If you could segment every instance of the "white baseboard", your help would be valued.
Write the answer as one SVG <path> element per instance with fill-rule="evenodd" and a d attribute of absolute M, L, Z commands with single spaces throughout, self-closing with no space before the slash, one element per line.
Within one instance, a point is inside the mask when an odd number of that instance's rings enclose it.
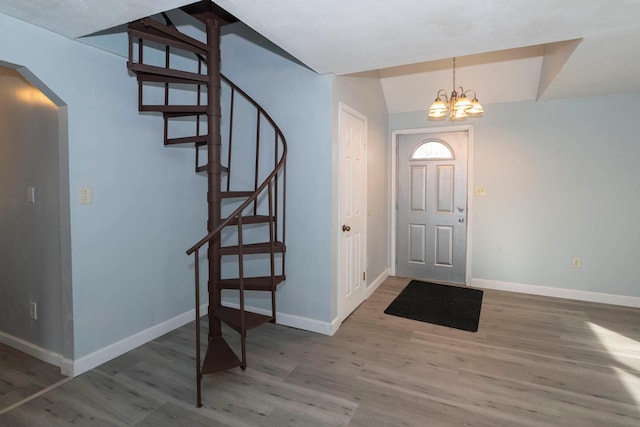
<path fill-rule="evenodd" d="M 369 284 L 366 290 L 366 297 L 364 298 L 369 298 L 378 288 L 390 275 L 390 268 L 386 268 L 370 285 Z"/>
<path fill-rule="evenodd" d="M 332 328 L 330 323 L 304 317 L 282 313 L 277 313 L 277 323 L 282 325 L 305 330 L 325 335 L 332 335 Z"/>
<path fill-rule="evenodd" d="M 560 288 L 546 287 L 542 286 L 480 279 L 473 278 L 471 281 L 471 286 L 482 288 L 545 296 L 608 304 L 640 308 L 640 298 L 636 297 L 579 290 Z"/>
<path fill-rule="evenodd" d="M 130 336 L 110 345 L 78 359 L 72 362 L 72 375 L 77 376 L 121 355 L 155 339 L 194 320 L 195 316 L 195 308 L 173 318 Z M 200 310 L 201 317 L 206 315 L 208 304 L 202 304 Z"/>
<path fill-rule="evenodd" d="M 63 360 L 65 360 L 61 354 L 48 350 L 17 337 L 0 331 L 0 342 L 45 362 L 55 366 L 61 367 L 61 373 L 64 375 L 70 375 L 65 373 L 63 367 Z"/>
<path fill-rule="evenodd" d="M 371 284 L 369 284 L 366 289 L 365 299 L 368 299 L 390 275 L 390 268 L 386 268 Z M 329 335 L 333 336 L 338 330 L 341 325 L 340 319 L 339 315 L 335 317 L 330 324 L 330 331 Z"/>
<path fill-rule="evenodd" d="M 70 375 L 77 376 L 161 336 L 194 320 L 196 310 L 191 310 L 175 317 L 124 339 L 73 361 L 68 361 L 64 364 Z M 328 335 L 331 335 L 331 325 L 325 322 L 284 313 L 277 313 L 278 324 Z M 270 316 L 270 311 L 247 306 L 246 310 Z M 202 317 L 207 314 L 207 304 L 203 304 L 200 309 Z M 237 304 L 224 302 L 226 306 L 237 308 Z"/>
<path fill-rule="evenodd" d="M 280 312 L 276 312 L 276 323 L 280 325 L 286 326 L 326 335 L 332 335 L 332 327 L 330 323 L 295 315 Z M 259 314 L 271 316 L 271 310 L 245 305 L 245 310 Z M 223 301 L 223 306 L 238 309 L 240 304 L 233 302 Z"/>

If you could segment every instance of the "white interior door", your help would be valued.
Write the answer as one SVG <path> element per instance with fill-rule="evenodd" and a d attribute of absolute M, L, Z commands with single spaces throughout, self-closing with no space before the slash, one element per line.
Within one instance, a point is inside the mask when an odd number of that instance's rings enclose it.
<path fill-rule="evenodd" d="M 340 321 L 344 321 L 364 300 L 366 295 L 366 274 L 365 270 L 366 248 L 366 137 L 367 121 L 365 117 L 341 103 L 339 111 L 339 163 L 340 221 L 338 233 L 340 234 L 339 269 L 339 309 Z"/>
<path fill-rule="evenodd" d="M 466 269 L 467 215 L 467 132 L 444 132 L 438 133 L 403 135 L 399 136 L 397 151 L 397 199 L 396 244 L 397 258 L 396 275 L 436 281 L 465 284 Z"/>

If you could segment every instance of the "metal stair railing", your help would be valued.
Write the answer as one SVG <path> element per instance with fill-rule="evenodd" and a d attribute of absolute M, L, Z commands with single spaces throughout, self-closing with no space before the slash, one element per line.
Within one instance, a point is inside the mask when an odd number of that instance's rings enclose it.
<path fill-rule="evenodd" d="M 226 219 L 219 218 L 213 229 L 186 251 L 187 255 L 194 255 L 195 278 L 196 346 L 198 407 L 201 405 L 201 381 L 204 366 L 207 373 L 208 353 L 203 366 L 200 348 L 200 249 L 214 241 L 217 248 L 217 278 L 208 277 L 218 293 L 225 285 L 219 282 L 220 276 L 220 238 L 222 229 L 236 225 L 237 241 L 236 251 L 238 266 L 238 275 L 236 288 L 239 292 L 239 310 L 233 315 L 235 320 L 230 323 L 229 309 L 224 307 L 209 307 L 209 313 L 232 326 L 241 334 L 242 355 L 241 368 L 246 369 L 245 337 L 247 328 L 255 327 L 265 319 L 256 319 L 257 313 L 245 313 L 245 254 L 250 253 L 263 253 L 269 256 L 269 277 L 251 278 L 255 290 L 255 280 L 262 280 L 262 290 L 271 290 L 272 313 L 271 320 L 275 321 L 276 310 L 275 288 L 285 277 L 285 251 L 286 179 L 285 168 L 287 153 L 286 139 L 277 124 L 256 101 L 220 72 L 218 82 L 230 86 L 230 96 L 227 167 L 217 161 L 209 167 L 227 174 L 226 197 L 247 197 Z M 209 101 L 205 102 L 201 99 L 201 87 L 210 85 L 202 71 L 202 65 L 208 63 L 203 52 L 207 52 L 207 45 L 181 33 L 163 12 L 166 25 L 149 18 L 130 24 L 129 31 L 129 55 L 128 68 L 138 75 L 138 89 L 139 111 L 162 111 L 164 120 L 164 139 L 165 145 L 193 142 L 196 150 L 196 172 L 207 168 L 198 163 L 199 148 L 204 145 L 203 140 L 208 135 L 201 135 L 201 118 Z M 243 150 L 233 150 L 234 132 L 234 109 L 238 96 L 248 102 L 255 110 L 255 174 L 249 191 L 231 191 L 232 154 Z M 243 225 L 265 221 L 269 227 L 267 243 L 256 244 L 260 247 L 256 252 L 255 244 L 244 245 Z M 169 139 L 169 118 L 195 115 L 195 135 Z M 172 84 L 186 84 L 196 86 L 197 99 L 195 105 L 176 105 L 170 103 L 170 89 Z M 172 48 L 189 52 L 197 58 L 197 72 L 174 69 L 171 63 Z M 273 168 L 260 183 L 261 168 L 265 163 L 260 157 L 265 137 L 270 140 L 268 125 L 273 129 Z M 145 64 L 143 53 L 146 39 L 163 46 L 164 62 L 161 66 Z M 152 105 L 143 103 L 143 87 L 146 83 L 161 83 L 164 90 L 162 104 Z M 214 187 L 210 196 L 220 200 L 225 195 L 223 189 Z M 257 214 L 260 200 L 260 210 L 264 213 L 263 197 L 267 197 L 268 218 Z M 276 277 L 276 253 L 281 253 L 281 273 Z M 137 53 L 134 49 L 134 38 L 138 42 Z M 209 253 L 209 263 L 213 262 Z"/>

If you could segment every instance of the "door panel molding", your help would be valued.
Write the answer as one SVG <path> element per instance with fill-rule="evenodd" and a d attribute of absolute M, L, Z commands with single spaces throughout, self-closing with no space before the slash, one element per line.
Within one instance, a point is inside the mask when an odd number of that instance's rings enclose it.
<path fill-rule="evenodd" d="M 472 190 L 474 188 L 473 173 L 474 144 L 473 129 L 472 125 L 461 125 L 459 126 L 449 126 L 425 128 L 396 130 L 392 131 L 390 150 L 391 167 L 390 168 L 391 192 L 390 215 L 391 220 L 390 229 L 390 241 L 391 245 L 390 256 L 391 275 L 396 275 L 396 269 L 397 245 L 396 241 L 397 217 L 396 213 L 398 185 L 397 178 L 397 156 L 398 140 L 401 135 L 430 134 L 449 132 L 467 132 L 468 136 L 467 140 L 468 144 L 467 151 L 467 211 L 466 220 L 467 224 L 466 243 L 466 263 L 465 282 L 468 286 L 471 282 L 472 272 L 471 270 L 472 260 L 473 200 L 474 196 Z"/>
<path fill-rule="evenodd" d="M 437 204 L 436 208 L 437 212 L 448 213 L 454 213 L 454 201 L 453 197 L 454 191 L 454 175 L 455 171 L 453 165 L 437 165 Z"/>
<path fill-rule="evenodd" d="M 408 244 L 409 248 L 408 255 L 409 253 L 408 261 L 409 263 L 424 264 L 426 263 L 426 243 L 425 239 L 426 233 L 426 229 L 424 224 L 409 224 Z"/>

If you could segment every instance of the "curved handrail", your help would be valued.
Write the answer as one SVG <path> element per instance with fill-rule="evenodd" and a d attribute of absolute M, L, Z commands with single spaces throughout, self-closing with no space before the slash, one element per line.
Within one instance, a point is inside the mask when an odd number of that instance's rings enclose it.
<path fill-rule="evenodd" d="M 255 202 L 260 194 L 284 167 L 287 153 L 287 147 L 286 140 L 282 132 L 271 117 L 267 113 L 254 99 L 247 94 L 224 75 L 220 74 L 222 80 L 223 80 L 244 97 L 256 108 L 273 127 L 282 143 L 283 151 L 279 160 L 274 169 L 256 189 L 252 195 L 246 200 L 231 214 L 215 228 L 186 251 L 189 256 L 220 233 L 222 229 L 230 224 L 232 220 L 239 216 L 251 203 Z"/>

